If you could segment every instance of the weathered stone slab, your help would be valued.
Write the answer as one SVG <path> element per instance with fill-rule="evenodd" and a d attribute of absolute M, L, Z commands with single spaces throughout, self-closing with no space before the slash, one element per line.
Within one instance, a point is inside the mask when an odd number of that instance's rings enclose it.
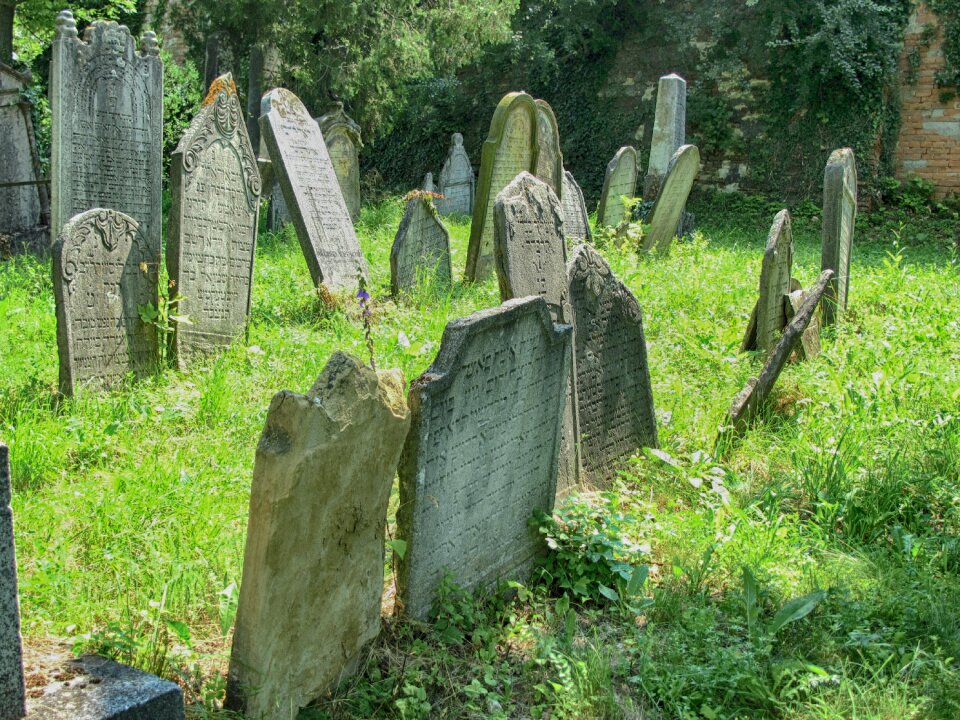
<path fill-rule="evenodd" d="M 650 253 L 654 248 L 659 252 L 664 253 L 668 252 L 673 239 L 677 235 L 678 225 L 683 215 L 685 206 L 694 182 L 699 172 L 700 158 L 698 148 L 693 145 L 683 145 L 674 154 L 656 200 L 650 212 L 650 229 L 644 239 L 644 250 Z"/>
<path fill-rule="evenodd" d="M 564 173 L 559 130 L 555 115 L 551 107 L 544 99 L 535 100 L 537 108 L 537 135 L 538 151 L 536 171 L 534 175 L 550 186 L 558 198 L 562 198 Z"/>
<path fill-rule="evenodd" d="M 158 359 L 156 327 L 141 320 L 138 307 L 157 303 L 159 256 L 142 235 L 135 220 L 115 210 L 95 209 L 77 215 L 66 223 L 53 250 L 53 281 L 56 304 L 58 350 L 60 365 L 59 380 L 61 392 L 70 396 L 80 385 L 108 386 L 131 373 L 138 377 L 156 372 Z"/>
<path fill-rule="evenodd" d="M 261 188 L 261 179 L 243 119 L 243 112 L 232 77 L 228 73 L 214 81 L 199 112 L 182 138 L 171 158 L 171 203 L 166 259 L 173 292 L 182 297 L 177 308 L 178 314 L 188 316 L 192 324 L 177 323 L 172 346 L 178 365 L 186 366 L 192 354 L 208 352 L 227 345 L 245 332 L 249 314 Z"/>
<path fill-rule="evenodd" d="M 822 309 L 822 316 L 824 327 L 833 324 L 841 312 L 846 309 L 849 287 L 850 262 L 857 207 L 857 173 L 854 152 L 849 148 L 834 150 L 829 157 L 824 176 L 824 200 L 822 234 L 822 270 L 830 269 L 834 271 L 834 276 L 829 285 Z"/>
<path fill-rule="evenodd" d="M 345 113 L 342 102 L 337 102 L 334 110 L 318 118 L 317 122 L 324 139 L 345 202 L 353 222 L 359 218 L 361 205 L 359 160 L 358 153 L 362 147 L 360 126 Z"/>
<path fill-rule="evenodd" d="M 784 209 L 776 215 L 768 235 L 762 263 L 759 285 L 759 300 L 744 340 L 740 351 L 760 349 L 768 353 L 773 349 L 787 320 L 785 302 L 785 298 L 790 291 L 793 251 L 791 220 L 788 210 Z"/>
<path fill-rule="evenodd" d="M 798 360 L 811 360 L 819 354 L 821 349 L 819 332 L 820 326 L 819 318 L 815 315 L 801 336 L 800 344 L 796 349 Z M 796 280 L 791 280 L 791 291 L 786 297 L 785 307 L 787 323 L 793 319 L 802 308 L 806 295 Z"/>
<path fill-rule="evenodd" d="M 427 618 L 438 586 L 448 571 L 463 588 L 478 588 L 502 580 L 524 578 L 544 546 L 527 522 L 536 509 L 550 511 L 554 500 L 562 412 L 570 366 L 570 326 L 553 324 L 545 302 L 540 298 L 522 298 L 448 323 L 436 361 L 411 387 L 409 398 L 413 419 L 400 464 L 399 536 L 408 542 L 398 577 L 404 611 L 414 618 Z"/>
<path fill-rule="evenodd" d="M 631 146 L 624 146 L 618 151 L 607 167 L 603 185 L 597 217 L 597 223 L 610 227 L 614 227 L 627 218 L 626 208 L 622 201 L 622 197 L 634 197 L 638 175 L 638 161 L 636 149 Z"/>
<path fill-rule="evenodd" d="M 654 122 L 648 168 L 644 184 L 644 199 L 652 201 L 657 197 L 661 183 L 668 170 L 673 154 L 685 143 L 686 103 L 686 81 L 676 73 L 659 78 Z"/>
<path fill-rule="evenodd" d="M 502 99 L 495 110 L 487 139 L 483 146 L 479 179 L 472 219 L 465 278 L 470 281 L 483 280 L 494 271 L 493 244 L 493 207 L 497 194 L 521 172 L 535 172 L 539 150 L 537 143 L 537 107 L 533 98 L 524 92 L 511 92 Z"/>
<path fill-rule="evenodd" d="M 38 698 L 31 695 L 28 704 L 29 720 L 133 720 L 183 720 L 185 715 L 182 693 L 177 684 L 97 655 L 86 655 L 66 662 L 60 674 L 69 677 L 68 681 L 58 681 L 46 688 Z"/>
<path fill-rule="evenodd" d="M 384 575 L 384 529 L 392 482 L 411 418 L 404 397 L 404 379 L 399 370 L 373 371 L 354 358 L 337 351 L 306 396 L 284 390 L 273 398 L 256 454 L 244 564 L 228 678 L 227 706 L 252 718 L 288 719 L 348 674 L 361 648 L 378 634 Z"/>
<path fill-rule="evenodd" d="M 444 196 L 437 204 L 439 212 L 443 215 L 457 214 L 468 215 L 472 214 L 474 205 L 475 177 L 470 160 L 463 146 L 463 136 L 459 133 L 453 133 L 449 152 L 441 171 L 439 192 Z"/>
<path fill-rule="evenodd" d="M 591 233 L 588 214 L 582 191 L 570 171 L 565 171 L 563 182 L 563 191 L 561 198 L 564 217 L 564 237 L 587 242 L 591 241 Z"/>
<path fill-rule="evenodd" d="M 597 484 L 617 478 L 617 468 L 641 447 L 658 447 L 658 437 L 641 310 L 636 300 L 624 284 L 615 277 L 605 259 L 589 245 L 580 245 L 575 250 L 567 268 L 573 317 L 581 460 L 586 478 Z"/>
<path fill-rule="evenodd" d="M 436 192 L 436 187 L 434 181 L 432 172 L 427 172 L 424 178 L 422 189 L 427 192 Z"/>
<path fill-rule="evenodd" d="M 438 217 L 437 212 L 428 197 L 414 197 L 408 203 L 392 247 L 390 256 L 391 270 L 391 292 L 396 295 L 414 288 L 420 280 L 426 280 L 439 287 L 449 287 L 452 278 L 449 243 L 449 233 Z"/>
<path fill-rule="evenodd" d="M 271 188 L 269 211 L 269 228 L 274 231 L 282 230 L 284 226 L 292 223 L 291 215 L 285 201 L 282 190 L 278 181 L 274 181 Z"/>
<path fill-rule="evenodd" d="M 4 720 L 15 720 L 25 715 L 25 690 L 20 623 L 16 558 L 11 503 L 12 489 L 8 447 L 0 442 L 0 717 Z"/>
<path fill-rule="evenodd" d="M 260 121 L 262 136 L 267 145 L 269 154 L 315 285 L 323 283 L 335 288 L 355 286 L 358 268 L 366 276 L 367 264 L 359 245 L 326 145 L 316 122 L 312 119 L 299 99 L 290 91 L 278 87 L 263 96 Z"/>
<path fill-rule="evenodd" d="M 155 33 L 144 33 L 139 54 L 129 29 L 114 22 L 95 21 L 85 29 L 82 41 L 77 36 L 76 24 L 70 11 L 64 9 L 58 17 L 50 73 L 52 137 L 51 154 L 51 237 L 55 241 L 65 223 L 76 215 L 95 208 L 113 209 L 133 218 L 154 255 L 160 254 L 161 236 L 162 65 Z"/>

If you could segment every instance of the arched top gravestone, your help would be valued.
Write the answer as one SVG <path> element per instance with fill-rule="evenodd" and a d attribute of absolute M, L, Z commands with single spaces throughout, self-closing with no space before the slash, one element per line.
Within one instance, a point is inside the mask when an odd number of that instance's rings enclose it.
<path fill-rule="evenodd" d="M 441 170 L 439 191 L 444 197 L 438 200 L 437 205 L 439 212 L 443 215 L 457 214 L 468 215 L 472 213 L 474 205 L 475 178 L 471 163 L 463 144 L 463 136 L 459 133 L 453 133 L 449 152 Z"/>
<path fill-rule="evenodd" d="M 638 175 L 638 159 L 636 149 L 631 146 L 623 146 L 615 155 L 608 165 L 606 171 L 603 184 L 597 217 L 598 223 L 610 227 L 615 227 L 627 217 L 626 207 L 623 203 L 622 197 L 634 197 Z"/>
<path fill-rule="evenodd" d="M 698 148 L 693 145 L 683 145 L 674 154 L 656 200 L 650 212 L 650 228 L 644 239 L 644 250 L 648 252 L 655 248 L 659 252 L 667 252 L 674 238 L 694 181 L 699 172 L 700 157 Z"/>
<path fill-rule="evenodd" d="M 497 194 L 521 172 L 535 172 L 539 151 L 537 143 L 537 107 L 533 97 L 523 92 L 512 92 L 505 96 L 498 105 L 492 118 L 488 137 L 483 146 L 480 173 L 472 219 L 465 276 L 470 282 L 485 279 L 493 270 L 493 207 Z"/>
<path fill-rule="evenodd" d="M 391 269 L 391 292 L 395 296 L 416 286 L 418 281 L 432 282 L 435 286 L 448 287 L 451 283 L 451 268 L 449 244 L 449 233 L 437 216 L 437 212 L 427 197 L 414 197 L 409 201 L 391 249 L 390 259 Z"/>
<path fill-rule="evenodd" d="M 831 152 L 824 174 L 824 189 L 822 239 L 822 270 L 832 269 L 835 273 L 828 284 L 822 309 L 823 324 L 828 325 L 834 323 L 838 315 L 846 308 L 849 288 L 850 261 L 857 208 L 857 173 L 854 152 L 848 147 Z"/>
<path fill-rule="evenodd" d="M 537 108 L 537 132 L 538 154 L 536 170 L 533 174 L 552 188 L 558 198 L 562 198 L 563 188 L 563 161 L 560 146 L 560 139 L 559 130 L 555 115 L 551 107 L 544 99 L 535 100 Z"/>
<path fill-rule="evenodd" d="M 359 162 L 358 153 L 362 147 L 360 126 L 345 113 L 342 102 L 338 102 L 333 110 L 316 119 L 326 144 L 335 173 L 352 220 L 356 221 L 359 217 L 361 203 Z"/>
<path fill-rule="evenodd" d="M 590 241 L 591 235 L 588 215 L 582 191 L 570 171 L 564 171 L 563 192 L 561 199 L 564 217 L 564 237 L 580 241 Z"/>
<path fill-rule="evenodd" d="M 788 210 L 784 209 L 778 213 L 769 232 L 761 268 L 756 329 L 756 346 L 767 354 L 773 349 L 786 323 L 786 296 L 790 293 L 793 252 L 791 220 Z"/>

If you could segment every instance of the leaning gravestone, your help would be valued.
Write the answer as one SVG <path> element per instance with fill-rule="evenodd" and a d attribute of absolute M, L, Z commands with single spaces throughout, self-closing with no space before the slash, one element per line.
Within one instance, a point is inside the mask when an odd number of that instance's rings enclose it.
<path fill-rule="evenodd" d="M 441 170 L 439 191 L 444 197 L 438 201 L 437 208 L 442 215 L 458 214 L 469 215 L 473 212 L 474 203 L 475 177 L 469 158 L 463 146 L 463 136 L 459 133 L 454 133 L 451 138 L 451 145 L 448 155 Z"/>
<path fill-rule="evenodd" d="M 685 143 L 686 103 L 686 81 L 676 73 L 659 78 L 654 122 L 648 168 L 644 183 L 644 199 L 650 201 L 656 199 L 662 180 L 668 171 L 671 159 L 676 151 Z"/>
<path fill-rule="evenodd" d="M 335 109 L 316 119 L 322 134 L 345 202 L 353 222 L 359 218 L 361 205 L 359 160 L 358 155 L 362 145 L 359 125 L 345 113 L 342 102 L 337 102 Z"/>
<path fill-rule="evenodd" d="M 188 316 L 192 324 L 177 323 L 174 336 L 174 349 L 178 364 L 183 368 L 191 354 L 207 352 L 228 344 L 245 330 L 249 313 L 261 187 L 261 178 L 243 120 L 243 112 L 232 77 L 227 73 L 214 81 L 201 108 L 171 157 L 171 206 L 166 260 L 173 291 L 183 298 L 178 304 L 177 313 Z"/>
<path fill-rule="evenodd" d="M 561 199 L 564 217 L 564 237 L 589 243 L 591 236 L 588 215 L 582 191 L 569 171 L 565 171 L 563 182 L 563 192 Z"/>
<path fill-rule="evenodd" d="M 699 171 L 700 158 L 698 148 L 693 145 L 684 145 L 677 150 L 672 159 L 666 176 L 661 185 L 659 193 L 650 213 L 650 230 L 644 238 L 644 251 L 649 252 L 655 248 L 659 252 L 664 253 L 668 251 L 675 236 L 694 181 Z"/>
<path fill-rule="evenodd" d="M 570 367 L 570 326 L 553 324 L 544 300 L 528 296 L 447 324 L 438 356 L 427 372 L 412 384 L 409 399 L 413 419 L 400 464 L 399 536 L 408 543 L 397 577 L 404 611 L 414 618 L 427 618 L 442 579 L 449 571 L 458 585 L 470 589 L 487 586 L 498 580 L 522 579 L 532 568 L 544 545 L 528 522 L 535 510 L 551 511 L 554 500 L 562 412 Z"/>
<path fill-rule="evenodd" d="M 9 452 L 6 444 L 0 444 L 0 717 L 4 720 L 15 720 L 26 715 L 24 674 L 23 669 L 15 549 L 11 503 L 12 488 L 9 461 Z"/>
<path fill-rule="evenodd" d="M 820 324 L 818 316 L 814 316 L 803 333 L 797 351 L 798 359 L 803 360 L 811 360 L 819 354 L 821 349 L 820 342 Z M 798 281 L 791 279 L 791 292 L 787 295 L 785 306 L 787 323 L 793 319 L 802 308 L 807 295 L 803 290 Z"/>
<path fill-rule="evenodd" d="M 66 9 L 58 15 L 50 75 L 52 137 L 51 152 L 51 236 L 55 240 L 68 219 L 96 207 L 116 210 L 135 220 L 153 255 L 160 255 L 161 229 L 162 67 L 156 36 L 152 31 L 144 33 L 139 54 L 129 29 L 114 22 L 96 21 L 87 27 L 80 41 L 72 14 Z"/>
<path fill-rule="evenodd" d="M 586 477 L 596 483 L 616 478 L 617 467 L 641 447 L 657 447 L 658 440 L 646 346 L 640 307 L 626 286 L 615 277 L 605 259 L 589 245 L 581 245 L 576 248 L 567 268 L 573 317 L 577 392 L 580 429 L 581 460 Z"/>
<path fill-rule="evenodd" d="M 58 353 L 60 366 L 59 379 L 61 392 L 70 396 L 80 385 L 108 386 L 131 372 L 138 377 L 155 372 L 158 360 L 156 327 L 142 320 L 138 309 L 144 306 L 156 306 L 158 299 L 158 256 L 139 230 L 135 220 L 115 210 L 95 209 L 76 215 L 65 224 L 53 249 L 53 281 L 56 304 Z"/>
<path fill-rule="evenodd" d="M 824 201 L 822 235 L 822 270 L 830 269 L 835 272 L 828 288 L 822 310 L 824 327 L 834 323 L 839 313 L 846 309 L 849 286 L 850 261 L 857 206 L 857 174 L 854 153 L 850 148 L 843 148 L 831 152 L 824 174 Z"/>
<path fill-rule="evenodd" d="M 229 671 L 226 706 L 254 718 L 295 719 L 299 709 L 333 687 L 349 670 L 363 646 L 378 635 L 384 574 L 384 532 L 392 482 L 411 418 L 404 397 L 404 379 L 399 370 L 373 371 L 348 354 L 335 352 L 308 395 L 282 391 L 273 398 L 256 454 L 243 571 Z"/>
<path fill-rule="evenodd" d="M 537 108 L 537 130 L 538 154 L 536 171 L 534 175 L 551 187 L 558 198 L 562 198 L 564 170 L 560 144 L 559 130 L 555 115 L 550 105 L 542 99 L 535 100 Z"/>
<path fill-rule="evenodd" d="M 615 227 L 622 221 L 627 218 L 627 211 L 621 197 L 634 197 L 635 193 L 638 174 L 638 161 L 636 149 L 630 146 L 626 146 L 621 148 L 607 166 L 597 215 L 598 223 L 610 227 Z"/>
<path fill-rule="evenodd" d="M 336 288 L 355 287 L 358 269 L 366 276 L 367 268 L 329 155 L 318 126 L 295 95 L 286 89 L 277 88 L 263 96 L 260 122 L 262 134 L 274 166 L 274 173 L 280 185 L 315 285 L 323 283 Z"/>
<path fill-rule="evenodd" d="M 391 292 L 396 296 L 415 287 L 419 280 L 426 280 L 435 286 L 448 287 L 452 281 L 449 242 L 449 233 L 437 216 L 437 212 L 428 197 L 414 197 L 408 203 L 392 247 L 390 256 L 391 274 Z"/>
<path fill-rule="evenodd" d="M 537 142 L 537 107 L 533 98 L 524 92 L 513 92 L 505 96 L 498 105 L 493 116 L 488 137 L 483 146 L 480 173 L 472 221 L 465 275 L 467 280 L 478 281 L 485 279 L 493 270 L 493 207 L 497 194 L 521 172 L 534 172 L 539 152 Z"/>
<path fill-rule="evenodd" d="M 773 349 L 787 320 L 786 296 L 790 293 L 793 252 L 791 221 L 788 210 L 784 209 L 777 214 L 769 232 L 762 262 L 759 286 L 759 299 L 743 342 L 741 346 L 741 351 L 758 349 L 768 353 Z"/>

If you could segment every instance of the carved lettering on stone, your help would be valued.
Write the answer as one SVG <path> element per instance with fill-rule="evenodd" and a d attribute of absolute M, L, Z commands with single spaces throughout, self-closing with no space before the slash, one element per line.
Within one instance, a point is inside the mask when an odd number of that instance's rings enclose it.
<path fill-rule="evenodd" d="M 345 113 L 342 102 L 338 102 L 334 110 L 318 118 L 317 121 L 326 144 L 335 173 L 352 220 L 355 221 L 359 218 L 361 205 L 359 159 L 358 154 L 362 146 L 360 128 L 358 124 Z"/>
<path fill-rule="evenodd" d="M 644 239 L 644 250 L 650 252 L 655 248 L 660 253 L 668 252 L 673 239 L 677 234 L 677 230 L 693 184 L 699 172 L 700 158 L 698 148 L 693 145 L 683 145 L 674 154 L 656 200 L 650 212 L 650 228 Z"/>
<path fill-rule="evenodd" d="M 581 189 L 570 172 L 565 170 L 563 184 L 563 192 L 561 199 L 564 216 L 564 234 L 566 238 L 588 242 L 592 239 L 587 210 Z"/>
<path fill-rule="evenodd" d="M 392 247 L 390 256 L 391 270 L 391 290 L 394 295 L 413 289 L 420 280 L 439 287 L 448 287 L 451 283 L 451 268 L 449 244 L 449 233 L 437 216 L 428 198 L 415 197 L 409 201 Z"/>
<path fill-rule="evenodd" d="M 473 211 L 475 184 L 475 177 L 470 160 L 463 145 L 463 136 L 459 133 L 454 133 L 451 138 L 451 144 L 449 152 L 441 171 L 439 192 L 444 196 L 437 203 L 438 210 L 443 215 L 459 214 L 464 215 L 470 215 Z"/>
<path fill-rule="evenodd" d="M 559 130 L 555 115 L 550 105 L 542 99 L 535 100 L 537 108 L 537 139 L 539 151 L 535 175 L 553 189 L 558 198 L 562 198 L 563 188 L 563 161 L 560 146 Z"/>
<path fill-rule="evenodd" d="M 16 562 L 11 498 L 12 488 L 8 447 L 0 443 L 0 719 L 13 720 L 26 716 L 24 679 Z"/>
<path fill-rule="evenodd" d="M 620 148 L 607 167 L 602 189 L 597 219 L 597 223 L 610 227 L 615 227 L 628 217 L 626 207 L 623 203 L 622 197 L 632 198 L 635 194 L 638 175 L 638 159 L 636 150 L 631 145 Z"/>
<path fill-rule="evenodd" d="M 822 270 L 831 269 L 835 273 L 828 287 L 822 309 L 824 327 L 832 324 L 847 305 L 849 286 L 850 262 L 857 207 L 857 173 L 854 152 L 849 148 L 834 150 L 829 157 L 824 176 L 824 191 L 822 237 Z"/>

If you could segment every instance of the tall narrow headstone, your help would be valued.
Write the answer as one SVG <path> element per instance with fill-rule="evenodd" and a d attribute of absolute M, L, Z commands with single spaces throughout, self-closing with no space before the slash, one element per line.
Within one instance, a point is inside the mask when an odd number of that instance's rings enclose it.
<path fill-rule="evenodd" d="M 447 324 L 438 356 L 427 372 L 412 384 L 409 399 L 413 421 L 400 462 L 400 502 L 398 512 L 398 536 L 408 543 L 398 574 L 402 606 L 411 617 L 427 618 L 442 579 L 449 572 L 457 584 L 468 589 L 488 586 L 498 580 L 522 579 L 532 568 L 544 545 L 528 522 L 535 510 L 551 511 L 554 500 L 562 412 L 570 365 L 570 326 L 553 324 L 544 300 L 528 296 Z"/>
<path fill-rule="evenodd" d="M 497 194 L 521 172 L 535 172 L 539 151 L 537 141 L 537 107 L 533 98 L 524 92 L 513 92 L 506 95 L 497 106 L 492 119 L 489 133 L 483 147 L 480 172 L 472 221 L 465 275 L 466 279 L 472 281 L 483 280 L 493 272 L 493 207 Z"/>
<path fill-rule="evenodd" d="M 9 461 L 9 452 L 6 444 L 0 444 L 0 717 L 4 720 L 15 720 L 26 715 L 25 692 L 15 550 L 11 502 L 12 488 Z"/>
<path fill-rule="evenodd" d="M 413 197 L 407 204 L 405 212 L 391 249 L 390 259 L 391 269 L 391 291 L 395 296 L 416 286 L 417 282 L 423 280 L 440 287 L 449 287 L 452 279 L 449 243 L 449 233 L 437 216 L 437 212 L 427 197 Z"/>
<path fill-rule="evenodd" d="M 139 309 L 144 306 L 156 306 L 158 298 L 158 256 L 139 230 L 135 220 L 115 210 L 95 209 L 77 215 L 65 224 L 53 249 L 53 281 L 56 304 L 60 391 L 70 396 L 81 385 L 107 386 L 131 373 L 139 377 L 156 371 L 158 359 L 156 326 L 142 320 Z"/>
<path fill-rule="evenodd" d="M 635 194 L 638 175 L 638 159 L 636 150 L 631 146 L 623 146 L 616 154 L 607 167 L 603 184 L 597 217 L 598 224 L 610 227 L 615 227 L 627 217 L 627 210 L 622 200 L 623 197 L 633 198 Z"/>
<path fill-rule="evenodd" d="M 758 349 L 768 353 L 773 349 L 787 321 L 787 296 L 790 292 L 793 252 L 791 221 L 788 210 L 784 209 L 777 214 L 769 232 L 762 262 L 759 286 L 759 297 L 753 320 L 744 341 L 741 346 L 742 350 Z"/>
<path fill-rule="evenodd" d="M 429 172 L 425 175 L 422 189 L 427 192 L 436 192 L 436 187 L 434 181 L 432 172 Z"/>
<path fill-rule="evenodd" d="M 347 676 L 362 647 L 378 635 L 384 575 L 384 532 L 391 486 L 411 418 L 404 397 L 404 379 L 399 370 L 374 371 L 349 355 L 336 352 L 306 396 L 285 390 L 273 397 L 256 453 L 244 563 L 227 686 L 227 708 L 244 711 L 246 717 L 292 720 L 303 707 Z"/>
<path fill-rule="evenodd" d="M 161 238 L 162 68 L 156 34 L 145 32 L 139 53 L 129 29 L 114 22 L 96 21 L 86 28 L 81 41 L 71 11 L 63 10 L 58 17 L 50 73 L 52 138 L 51 153 L 51 236 L 54 241 L 67 221 L 79 214 L 95 208 L 117 210 L 133 219 L 154 255 L 160 254 Z"/>
<path fill-rule="evenodd" d="M 261 179 L 243 119 L 243 110 L 231 75 L 227 74 L 214 80 L 199 112 L 182 138 L 171 158 L 171 203 L 166 261 L 173 292 L 182 298 L 177 307 L 178 314 L 188 316 L 192 324 L 177 323 L 174 336 L 174 349 L 178 364 L 183 368 L 193 353 L 203 353 L 228 344 L 245 331 L 250 308 L 252 278 L 261 188 Z"/>
<path fill-rule="evenodd" d="M 260 124 L 273 166 L 315 285 L 323 283 L 336 288 L 355 287 L 358 269 L 366 276 L 367 267 L 326 146 L 318 126 L 299 99 L 289 90 L 277 88 L 263 96 Z"/>
<path fill-rule="evenodd" d="M 359 218 L 361 205 L 359 159 L 358 153 L 362 147 L 360 126 L 345 113 L 342 102 L 337 102 L 335 108 L 330 112 L 318 118 L 317 121 L 326 144 L 335 173 L 352 220 L 355 221 Z"/>
<path fill-rule="evenodd" d="M 628 288 L 614 276 L 605 259 L 589 245 L 580 245 L 575 250 L 567 268 L 573 322 L 580 438 L 580 453 L 585 477 L 592 482 L 603 482 L 616 478 L 618 468 L 641 447 L 657 447 L 658 440 L 646 346 L 640 307 Z"/>
<path fill-rule="evenodd" d="M 662 181 L 668 170 L 671 159 L 676 151 L 685 143 L 686 101 L 686 81 L 676 73 L 659 78 L 654 123 L 648 167 L 644 182 L 644 199 L 652 201 L 656 198 Z"/>
<path fill-rule="evenodd" d="M 535 175 L 552 188 L 558 198 L 562 198 L 564 170 L 561 151 L 559 130 L 555 115 L 550 105 L 542 99 L 535 100 L 537 108 L 537 141 L 539 150 Z"/>
<path fill-rule="evenodd" d="M 668 252 L 676 233 L 694 182 L 699 172 L 700 159 L 698 147 L 691 145 L 683 145 L 673 156 L 666 175 L 662 183 L 656 200 L 650 212 L 650 228 L 644 239 L 644 250 L 650 253 L 655 247 L 658 252 L 664 253 Z"/>
<path fill-rule="evenodd" d="M 588 214 L 582 191 L 570 171 L 564 171 L 563 192 L 561 199 L 564 217 L 564 237 L 588 243 L 591 238 L 591 233 Z"/>
<path fill-rule="evenodd" d="M 846 309 L 849 287 L 850 262 L 857 207 L 857 173 L 854 152 L 849 148 L 843 148 L 831 152 L 824 174 L 824 200 L 822 234 L 822 270 L 830 269 L 835 271 L 827 289 L 822 309 L 823 325 L 827 326 L 834 323 L 841 312 Z"/>
<path fill-rule="evenodd" d="M 474 204 L 475 177 L 470 160 L 463 145 L 463 136 L 459 133 L 453 133 L 449 152 L 441 170 L 439 191 L 444 197 L 438 201 L 437 207 L 442 215 L 458 214 L 469 215 L 473 212 Z"/>

